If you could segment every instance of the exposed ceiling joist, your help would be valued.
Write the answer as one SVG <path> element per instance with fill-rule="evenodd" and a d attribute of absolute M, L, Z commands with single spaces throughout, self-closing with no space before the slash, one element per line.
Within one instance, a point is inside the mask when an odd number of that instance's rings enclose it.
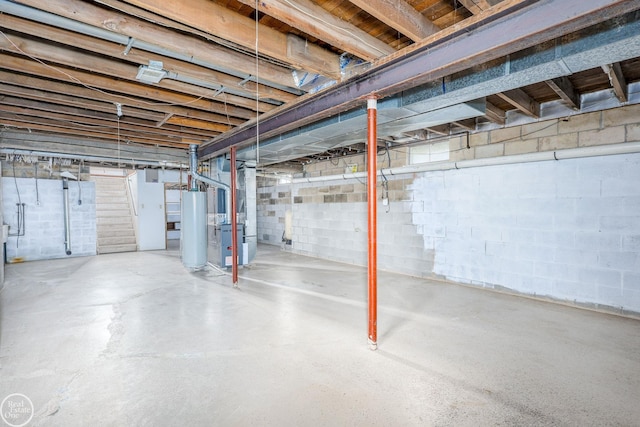
<path fill-rule="evenodd" d="M 540 103 L 528 95 L 521 89 L 516 89 L 508 91 L 495 94 L 512 105 L 523 113 L 535 118 L 540 118 Z"/>
<path fill-rule="evenodd" d="M 451 123 L 466 130 L 473 131 L 476 129 L 476 121 L 475 117 L 470 119 L 461 120 L 457 121 L 454 121 Z"/>
<path fill-rule="evenodd" d="M 58 122 L 40 117 L 34 120 L 25 118 L 20 116 L 15 117 L 4 113 L 0 113 L 0 119 L 5 126 L 20 129 L 37 130 L 51 133 L 60 134 L 76 135 L 80 132 L 87 138 L 92 138 L 101 140 L 105 140 L 117 143 L 118 139 L 122 142 L 131 143 L 136 143 L 168 147 L 183 147 L 182 139 L 176 138 L 172 138 L 168 136 L 157 138 L 151 137 L 147 134 L 143 135 L 133 131 L 122 132 L 118 138 L 117 133 L 110 129 L 88 129 L 82 125 L 72 124 L 62 124 Z"/>
<path fill-rule="evenodd" d="M 169 9 L 164 0 L 129 0 L 130 3 L 142 8 L 168 17 L 177 21 L 230 41 L 249 50 L 257 50 L 262 55 L 276 59 L 291 65 L 295 68 L 304 69 L 336 79 L 340 79 L 339 59 L 337 55 L 314 44 L 307 44 L 304 51 L 292 50 L 290 38 L 273 28 L 257 23 L 253 20 L 208 0 L 176 0 Z"/>
<path fill-rule="evenodd" d="M 474 15 L 478 14 L 490 8 L 491 6 L 487 0 L 458 0 L 460 4 L 461 4 L 470 11 Z"/>
<path fill-rule="evenodd" d="M 286 0 L 262 0 L 257 3 L 260 11 L 304 32 L 365 60 L 369 61 L 396 51 L 392 47 L 353 25 L 346 22 L 331 14 L 321 7 L 309 0 L 297 0 L 293 2 Z M 238 0 L 249 7 L 256 7 L 256 2 L 252 0 Z"/>
<path fill-rule="evenodd" d="M 137 92 L 144 92 L 145 88 L 136 82 L 137 66 L 128 64 L 124 62 L 115 62 L 101 56 L 92 55 L 72 49 L 63 47 L 52 48 L 46 41 L 35 40 L 15 34 L 0 38 L 0 50 L 29 55 L 47 63 L 61 64 L 70 67 L 92 73 L 96 73 L 102 76 L 114 77 L 123 81 L 129 81 L 138 86 Z M 157 86 L 159 90 L 167 89 L 175 92 L 193 95 L 191 100 L 207 98 L 214 100 L 221 92 L 170 79 L 163 79 Z M 218 97 L 219 110 L 223 110 L 225 101 L 249 110 L 259 108 L 261 113 L 275 109 L 274 105 L 261 102 L 256 103 L 255 100 L 230 94 Z M 89 78 L 80 81 L 86 84 L 91 84 L 93 79 Z M 81 40 L 83 36 L 78 35 L 77 39 Z M 55 69 L 49 66 L 50 71 Z"/>
<path fill-rule="evenodd" d="M 444 136 L 449 135 L 451 130 L 450 124 L 442 124 L 444 125 L 432 126 L 426 128 L 429 132 Z"/>
<path fill-rule="evenodd" d="M 404 0 L 391 1 L 387 0 L 349 0 L 350 2 L 374 16 L 381 21 L 394 28 L 414 41 L 419 41 L 430 35 L 434 34 L 441 29 L 415 9 Z"/>
<path fill-rule="evenodd" d="M 15 0 L 15 2 L 57 15 L 91 25 L 99 29 L 105 29 L 118 34 L 130 37 L 135 41 L 141 41 L 192 59 L 196 63 L 201 62 L 210 64 L 218 70 L 232 75 L 241 74 L 245 76 L 254 76 L 258 68 L 261 82 L 266 83 L 270 82 L 287 87 L 295 87 L 294 79 L 289 69 L 261 59 L 256 63 L 256 59 L 247 55 L 183 33 L 177 33 L 169 29 L 141 19 L 115 11 L 102 8 L 91 3 L 80 0 L 48 0 L 44 2 L 40 0 Z"/>
<path fill-rule="evenodd" d="M 167 162 L 188 163 L 187 151 L 181 148 L 163 147 L 154 145 L 120 144 L 120 157 L 113 149 L 117 146 L 111 142 L 104 143 L 104 141 L 81 138 L 76 138 L 70 135 L 56 135 L 18 130 L 3 129 L 2 134 L 2 149 L 14 152 L 24 152 L 28 154 L 41 153 L 52 153 L 81 157 L 89 156 L 101 159 L 111 159 L 129 164 L 135 164 L 141 161 L 167 163 Z"/>
<path fill-rule="evenodd" d="M 126 98 L 126 105 L 122 105 L 123 115 L 146 118 L 151 117 L 157 121 L 161 120 L 162 113 L 171 114 L 230 125 L 236 125 L 244 122 L 237 118 L 210 113 L 179 106 L 158 103 L 154 104 L 142 99 L 138 100 L 130 97 L 125 98 L 102 90 L 98 91 L 88 88 L 10 72 L 0 71 L 0 82 L 6 83 L 0 86 L 0 92 L 12 95 L 64 105 L 77 106 L 85 108 L 90 108 L 101 111 L 116 113 L 115 103 L 122 103 Z M 0 61 L 10 66 L 17 71 L 21 70 L 19 66 L 13 67 L 14 61 L 19 65 L 22 61 L 32 68 L 37 67 L 29 61 L 0 54 Z"/>
<path fill-rule="evenodd" d="M 579 0 L 547 0 L 540 2 L 531 2 L 524 0 L 507 0 L 491 8 L 491 15 L 480 14 L 469 19 L 454 30 L 445 30 L 405 50 L 377 62 L 375 67 L 364 72 L 356 78 L 335 86 L 310 98 L 305 98 L 271 114 L 267 113 L 260 122 L 261 137 L 267 138 L 292 129 L 353 108 L 372 93 L 385 96 L 437 80 L 466 69 L 472 64 L 482 64 L 558 37 L 596 24 L 636 9 L 638 5 L 626 1 L 596 0 L 586 2 Z M 215 139 L 199 151 L 201 156 L 214 155 L 234 145 L 249 145 L 256 140 L 256 125 L 250 124 Z M 472 27 L 475 43 L 469 43 L 468 35 Z M 530 112 L 536 113 L 535 104 L 529 103 Z M 529 25 L 513 25 L 513 22 L 527 22 Z"/>
<path fill-rule="evenodd" d="M 97 74 L 61 66 L 57 66 L 55 70 L 46 65 L 27 59 L 20 58 L 6 54 L 0 53 L 0 61 L 5 69 L 17 71 L 27 70 L 33 75 L 69 82 L 77 85 L 79 81 L 88 89 L 94 91 L 110 91 L 106 95 L 111 97 L 116 102 L 139 106 L 145 105 L 154 109 L 161 110 L 163 106 L 169 107 L 176 106 L 187 106 L 191 109 L 197 109 L 204 112 L 217 111 L 225 112 L 232 117 L 248 119 L 255 117 L 255 112 L 231 105 L 225 105 L 222 97 L 220 101 L 202 99 L 196 94 L 186 94 L 154 86 L 119 80 Z"/>
<path fill-rule="evenodd" d="M 551 89 L 570 107 L 575 110 L 578 110 L 580 107 L 580 96 L 575 90 L 571 82 L 568 77 L 565 76 L 554 79 L 548 80 L 546 82 Z"/>
<path fill-rule="evenodd" d="M 580 97 L 596 91 L 633 103 L 640 76 L 639 60 L 628 53 L 640 48 L 640 3 L 627 0 L 399 0 L 266 0 L 257 3 L 250 0 L 123 0 L 0 0 L 0 129 L 3 143 L 11 125 L 50 135 L 59 131 L 66 138 L 92 139 L 113 148 L 112 133 L 118 110 L 124 139 L 153 147 L 162 143 L 184 148 L 186 143 L 216 140 L 216 147 L 200 148 L 200 155 L 222 155 L 230 144 L 248 148 L 239 152 L 246 159 L 256 155 L 250 147 L 257 134 L 256 119 L 259 115 L 261 163 L 327 158 L 363 143 L 352 134 L 361 130 L 357 121 L 349 122 L 351 133 L 342 138 L 321 129 L 336 117 L 347 120 L 361 116 L 365 98 L 373 92 L 380 96 L 380 118 L 396 120 L 384 129 L 383 139 L 400 141 L 407 132 L 426 135 L 428 126 L 441 133 L 479 130 L 508 124 L 506 120 L 529 120 L 506 113 L 517 108 L 535 118 L 540 104 L 555 101 L 543 110 L 545 116 L 580 108 Z M 437 120 L 426 120 L 430 113 L 479 100 L 490 100 L 475 116 L 447 114 Z M 138 71 L 155 65 L 161 80 L 152 86 L 135 79 Z M 342 52 L 372 62 L 351 61 L 343 71 Z M 304 138 L 302 128 L 317 138 L 307 146 L 294 138 Z M 48 64 L 25 58 L 20 49 Z M 404 119 L 406 110 L 417 116 Z M 331 79 L 319 74 L 329 70 Z M 4 34 L 20 47 L 12 46 Z"/>
<path fill-rule="evenodd" d="M 147 65 L 151 61 L 161 61 L 164 69 L 171 75 L 186 76 L 193 80 L 208 84 L 210 88 L 225 87 L 227 93 L 236 94 L 249 98 L 254 98 L 259 95 L 284 102 L 292 101 L 298 97 L 294 94 L 267 86 L 253 83 L 240 85 L 241 80 L 235 77 L 194 64 L 182 62 L 176 59 L 135 48 L 129 49 L 125 55 L 122 45 L 90 36 L 42 24 L 25 19 L 5 14 L 3 22 L 4 27 L 23 34 L 35 34 L 48 42 L 55 42 L 96 54 L 105 55 L 112 59 L 129 62 L 136 65 Z"/>
<path fill-rule="evenodd" d="M 506 121 L 506 114 L 505 110 L 500 109 L 493 104 L 487 101 L 486 104 L 486 109 L 485 114 L 488 120 L 492 122 L 500 125 L 504 125 Z"/>
<path fill-rule="evenodd" d="M 612 64 L 607 64 L 602 66 L 603 70 L 609 78 L 612 87 L 617 98 L 623 103 L 628 101 L 627 88 L 627 83 L 622 72 L 621 67 L 619 63 Z"/>

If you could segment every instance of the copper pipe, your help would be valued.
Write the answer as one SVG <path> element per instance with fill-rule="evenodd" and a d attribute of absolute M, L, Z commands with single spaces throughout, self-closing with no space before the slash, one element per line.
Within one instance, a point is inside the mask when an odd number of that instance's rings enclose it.
<path fill-rule="evenodd" d="M 367 99 L 367 159 L 368 213 L 368 341 L 371 350 L 377 350 L 377 195 L 376 191 L 377 179 L 377 97 L 371 94 Z"/>
<path fill-rule="evenodd" d="M 236 181 L 237 177 L 236 162 L 236 147 L 234 146 L 230 148 L 231 157 L 230 161 L 231 199 L 230 214 L 231 218 L 232 232 L 232 281 L 235 287 L 237 286 L 238 280 L 238 259 L 237 218 L 236 212 L 237 208 Z"/>

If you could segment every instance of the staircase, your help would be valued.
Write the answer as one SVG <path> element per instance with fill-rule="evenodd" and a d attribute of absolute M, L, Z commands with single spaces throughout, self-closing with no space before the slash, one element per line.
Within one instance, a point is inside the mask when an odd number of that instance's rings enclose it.
<path fill-rule="evenodd" d="M 90 178 L 95 182 L 96 190 L 97 249 L 98 254 L 136 251 L 137 247 L 135 229 L 127 190 L 126 177 L 99 176 L 95 175 Z"/>

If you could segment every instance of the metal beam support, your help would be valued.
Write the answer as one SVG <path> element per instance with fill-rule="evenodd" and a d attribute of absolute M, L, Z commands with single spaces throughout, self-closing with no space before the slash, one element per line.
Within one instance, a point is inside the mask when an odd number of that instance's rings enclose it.
<path fill-rule="evenodd" d="M 635 0 L 524 0 L 511 7 L 503 9 L 442 36 L 438 34 L 433 36 L 435 40 L 425 39 L 425 43 L 420 43 L 361 74 L 334 86 L 325 91 L 264 115 L 260 120 L 259 131 L 261 138 L 267 138 L 299 127 L 356 107 L 371 93 L 386 96 L 439 79 L 468 68 L 470 64 L 484 63 L 582 29 L 638 9 L 640 5 Z M 200 154 L 205 157 L 226 151 L 231 146 L 241 146 L 253 144 L 258 134 L 256 122 L 218 137 L 201 148 Z M 474 43 L 469 42 L 471 36 Z"/>
<path fill-rule="evenodd" d="M 234 287 L 237 287 L 238 279 L 238 245 L 237 232 L 238 228 L 237 221 L 237 205 L 236 182 L 237 178 L 236 159 L 236 147 L 231 147 L 230 151 L 231 157 L 230 161 L 231 201 L 230 211 L 232 230 L 232 280 Z"/>
<path fill-rule="evenodd" d="M 367 185 L 368 189 L 367 193 L 368 197 L 368 342 L 371 350 L 377 350 L 377 192 L 376 188 L 377 184 L 377 97 L 374 95 L 370 95 L 367 100 L 367 124 L 368 128 L 367 137 Z"/>

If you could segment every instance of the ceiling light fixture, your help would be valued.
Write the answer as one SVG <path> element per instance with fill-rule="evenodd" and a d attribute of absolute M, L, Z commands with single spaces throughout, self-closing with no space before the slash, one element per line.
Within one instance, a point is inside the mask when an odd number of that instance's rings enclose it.
<path fill-rule="evenodd" d="M 149 84 L 155 84 L 160 82 L 163 78 L 167 76 L 167 72 L 163 68 L 163 63 L 160 61 L 156 61 L 150 60 L 148 66 L 144 65 L 140 66 L 137 74 L 136 79 L 142 82 Z"/>

